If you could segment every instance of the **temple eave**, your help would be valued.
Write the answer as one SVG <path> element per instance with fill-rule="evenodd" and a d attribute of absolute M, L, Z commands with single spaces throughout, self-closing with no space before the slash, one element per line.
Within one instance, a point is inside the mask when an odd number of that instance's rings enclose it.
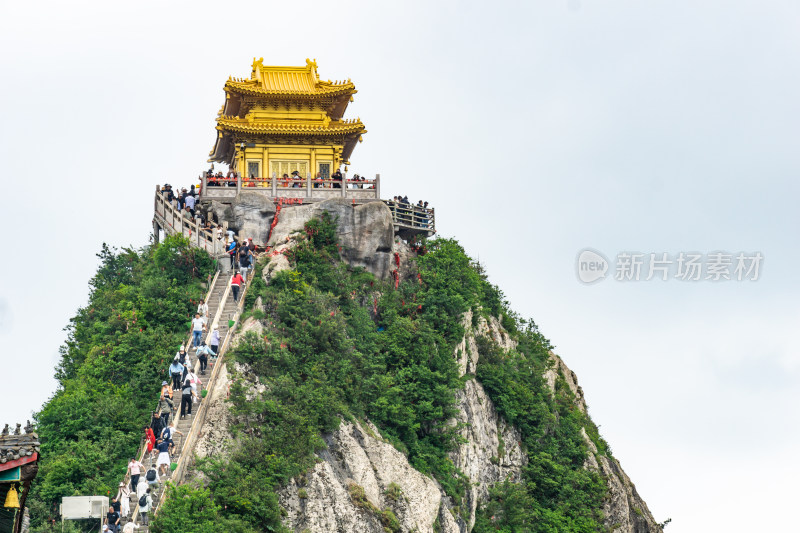
<path fill-rule="evenodd" d="M 362 123 L 339 125 L 333 127 L 329 126 L 301 125 L 267 124 L 263 124 L 253 125 L 219 121 L 217 129 L 224 133 L 229 132 L 233 133 L 252 134 L 299 136 L 307 135 L 318 136 L 360 135 L 368 132 Z"/>
<path fill-rule="evenodd" d="M 321 88 L 317 88 L 313 90 L 301 89 L 294 90 L 272 89 L 265 89 L 255 84 L 251 85 L 228 82 L 224 86 L 225 92 L 237 93 L 247 95 L 276 98 L 297 99 L 312 99 L 321 97 L 342 96 L 349 96 L 357 92 L 353 84 Z"/>

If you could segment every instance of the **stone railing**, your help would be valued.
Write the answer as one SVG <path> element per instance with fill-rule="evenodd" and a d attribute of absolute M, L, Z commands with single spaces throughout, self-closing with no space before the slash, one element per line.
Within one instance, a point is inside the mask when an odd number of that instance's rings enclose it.
<path fill-rule="evenodd" d="M 332 198 L 346 198 L 361 201 L 380 200 L 380 174 L 373 179 L 359 180 L 345 179 L 341 181 L 329 179 L 318 179 L 304 178 L 300 179 L 266 178 L 207 178 L 204 174 L 200 179 L 200 200 L 221 200 L 235 198 L 242 190 L 262 193 L 273 198 L 302 198 L 308 202 L 320 201 Z"/>
<path fill-rule="evenodd" d="M 299 203 L 344 197 L 352 200 L 354 204 L 377 199 L 383 202 L 389 207 L 396 233 L 405 238 L 418 234 L 429 236 L 436 234 L 435 209 L 389 200 L 381 200 L 375 195 L 379 194 L 379 176 L 373 181 L 365 181 L 352 182 L 367 187 L 375 185 L 374 189 L 327 188 L 319 187 L 304 188 L 278 186 L 278 196 L 272 196 L 273 186 L 259 186 L 242 189 L 237 181 L 237 186 L 212 186 L 200 197 L 209 200 L 233 200 L 241 190 L 261 192 L 279 200 L 297 198 Z M 157 236 L 159 229 L 170 235 L 181 234 L 188 238 L 192 245 L 204 249 L 215 258 L 226 254 L 224 239 L 219 239 L 216 232 L 205 229 L 169 203 L 166 196 L 157 188 L 155 196 L 154 232 Z M 323 180 L 319 185 L 340 183 L 332 180 Z M 368 193 L 370 198 L 355 196 L 360 193 Z M 308 198 L 309 191 L 314 197 Z M 233 183 L 237 180 L 231 180 L 226 183 Z M 264 183 L 271 181 L 267 179 Z"/>
<path fill-rule="evenodd" d="M 214 257 L 225 254 L 225 246 L 224 239 L 217 238 L 214 232 L 205 229 L 169 203 L 166 196 L 157 188 L 155 196 L 154 217 L 154 231 L 157 238 L 159 228 L 169 235 L 180 234 L 188 238 L 192 245 L 205 250 Z"/>

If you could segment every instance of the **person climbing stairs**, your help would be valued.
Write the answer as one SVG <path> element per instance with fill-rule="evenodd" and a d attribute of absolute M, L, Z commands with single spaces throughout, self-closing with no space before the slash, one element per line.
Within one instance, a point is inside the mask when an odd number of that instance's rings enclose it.
<path fill-rule="evenodd" d="M 171 418 L 171 424 L 176 430 L 173 440 L 175 445 L 171 453 L 170 458 L 172 465 L 177 464 L 184 452 L 183 446 L 189 434 L 196 415 L 202 402 L 202 389 L 198 387 L 199 402 L 192 405 L 192 414 L 186 414 L 183 418 L 179 418 L 180 400 L 175 401 L 175 409 Z M 228 290 L 228 295 L 223 304 L 222 312 L 219 316 L 218 327 L 221 348 L 230 328 L 230 324 L 235 318 L 238 307 L 233 298 L 232 292 Z M 216 317 L 222 299 L 230 283 L 231 275 L 220 274 L 207 299 L 207 303 L 209 310 L 209 317 Z M 129 522 L 133 522 L 134 530 L 138 533 L 149 533 L 149 526 L 142 525 L 139 513 L 139 496 L 131 490 L 130 503 L 130 513 L 122 518 L 120 523 L 122 532 Z M 149 521 L 153 520 L 154 515 L 162 501 L 162 497 L 167 482 L 172 480 L 173 471 L 171 467 L 165 476 L 160 476 L 159 483 L 151 486 L 152 508 L 148 515 Z M 207 388 L 217 362 L 219 353 L 209 358 L 205 376 L 201 376 L 203 388 Z M 157 451 L 146 453 L 142 461 L 147 469 L 156 462 Z M 192 349 L 189 353 L 188 362 L 191 368 L 199 371 L 196 350 Z M 203 338 L 210 337 L 209 332 L 205 332 Z M 147 483 L 143 475 L 140 483 Z"/>

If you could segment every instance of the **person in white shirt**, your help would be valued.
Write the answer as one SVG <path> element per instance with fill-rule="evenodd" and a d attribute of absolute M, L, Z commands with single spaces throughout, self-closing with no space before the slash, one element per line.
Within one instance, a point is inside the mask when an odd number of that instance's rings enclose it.
<path fill-rule="evenodd" d="M 193 338 L 192 345 L 195 349 L 200 345 L 201 339 L 202 334 L 205 328 L 205 321 L 198 312 L 192 322 L 192 330 Z"/>
<path fill-rule="evenodd" d="M 137 500 L 143 496 L 144 495 L 145 495 L 148 489 L 148 483 L 144 482 L 137 484 L 136 495 Z"/>
<path fill-rule="evenodd" d="M 201 299 L 197 309 L 197 312 L 203 320 L 204 326 L 207 324 L 209 312 L 208 304 L 203 300 Z"/>
<path fill-rule="evenodd" d="M 122 517 L 127 517 L 130 513 L 130 496 L 131 492 L 124 482 L 120 482 L 117 495 L 117 499 L 120 503 L 120 513 Z"/>

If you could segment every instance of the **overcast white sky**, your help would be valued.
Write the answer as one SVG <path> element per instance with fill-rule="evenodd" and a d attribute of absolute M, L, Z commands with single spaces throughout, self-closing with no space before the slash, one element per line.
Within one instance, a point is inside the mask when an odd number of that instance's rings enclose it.
<path fill-rule="evenodd" d="M 4 108 L 0 125 L 6 235 L 0 263 L 0 334 L 5 388 L 0 423 L 25 421 L 54 391 L 52 372 L 69 318 L 86 299 L 100 244 L 145 245 L 151 228 L 153 187 L 158 183 L 187 184 L 203 168 L 214 139 L 214 120 L 228 75 L 248 77 L 253 56 L 269 64 L 303 65 L 306 57 L 316 58 L 322 78 L 352 78 L 359 91 L 347 117 L 361 116 L 369 131 L 352 156 L 352 172 L 382 175 L 384 197 L 402 193 L 434 204 L 440 234 L 457 237 L 481 261 L 521 315 L 533 317 L 580 380 L 595 421 L 659 522 L 671 516 L 670 533 L 785 531 L 796 525 L 798 406 L 800 398 L 798 200 L 800 97 L 800 4 L 791 1 L 567 0 L 516 2 L 197 2 L 0 2 L 0 95 Z M 613 259 L 618 252 L 761 252 L 765 259 L 757 282 L 604 281 L 587 287 L 576 280 L 575 257 L 588 246 Z"/>

